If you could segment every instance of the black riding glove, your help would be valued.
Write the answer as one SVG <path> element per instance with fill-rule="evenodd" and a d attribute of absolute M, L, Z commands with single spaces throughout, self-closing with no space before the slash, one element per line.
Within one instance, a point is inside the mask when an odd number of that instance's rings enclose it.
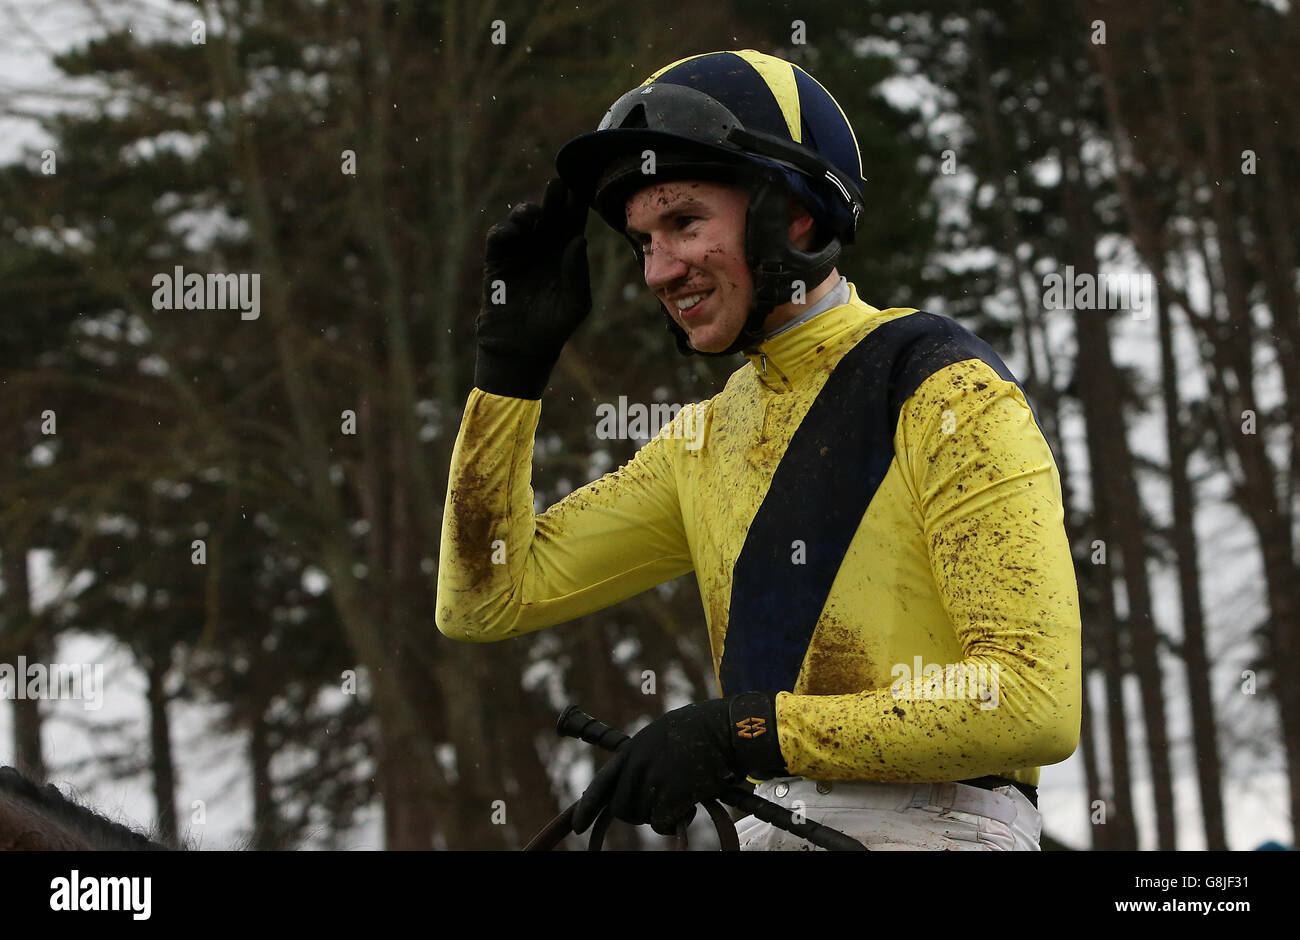
<path fill-rule="evenodd" d="M 547 184 L 542 206 L 525 202 L 514 207 L 505 222 L 492 226 L 486 240 L 482 304 L 476 321 L 477 347 L 475 385 L 485 391 L 509 397 L 540 400 L 564 344 L 591 310 L 591 297 L 584 232 L 588 208 L 557 178 Z"/>
<path fill-rule="evenodd" d="M 690 823 L 696 812 L 696 803 L 714 798 L 749 776 L 763 779 L 788 773 L 779 746 L 773 696 L 752 691 L 727 698 L 688 705 L 662 715 L 622 745 L 613 759 L 601 768 L 581 798 L 572 816 L 572 829 L 579 834 L 587 829 L 607 804 L 615 817 L 633 824 L 650 824 L 656 833 L 670 836 L 680 824 Z"/>

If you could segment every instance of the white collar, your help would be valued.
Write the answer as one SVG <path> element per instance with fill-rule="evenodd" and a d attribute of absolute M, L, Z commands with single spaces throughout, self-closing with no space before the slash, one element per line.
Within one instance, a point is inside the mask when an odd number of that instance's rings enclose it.
<path fill-rule="evenodd" d="M 846 276 L 841 275 L 838 285 L 805 311 L 792 320 L 765 335 L 760 342 L 765 342 L 790 330 L 829 310 L 847 304 L 850 296 Z"/>

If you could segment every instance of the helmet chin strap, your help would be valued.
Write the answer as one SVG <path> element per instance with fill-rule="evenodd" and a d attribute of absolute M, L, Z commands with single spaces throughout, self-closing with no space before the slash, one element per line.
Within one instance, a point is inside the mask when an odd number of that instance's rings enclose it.
<path fill-rule="evenodd" d="M 717 357 L 728 356 L 757 345 L 764 336 L 763 324 L 775 308 L 792 301 L 796 283 L 801 282 L 805 294 L 820 285 L 835 267 L 842 249 L 839 239 L 832 237 L 819 251 L 805 252 L 794 247 L 789 240 L 789 200 L 784 186 L 774 179 L 764 178 L 753 191 L 746 215 L 746 258 L 753 274 L 755 301 L 746 320 L 729 346 L 720 352 L 705 352 L 691 347 L 687 334 L 665 309 L 665 317 L 681 354 Z"/>

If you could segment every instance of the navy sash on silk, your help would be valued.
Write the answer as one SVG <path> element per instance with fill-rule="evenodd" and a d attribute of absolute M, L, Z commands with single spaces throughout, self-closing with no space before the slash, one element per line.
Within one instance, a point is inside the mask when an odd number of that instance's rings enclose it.
<path fill-rule="evenodd" d="M 989 345 L 951 319 L 922 311 L 894 319 L 874 329 L 840 360 L 801 423 L 777 467 L 768 492 L 752 522 L 733 570 L 733 584 L 720 678 L 724 696 L 757 690 L 772 694 L 793 689 L 811 639 L 844 556 L 894 457 L 893 438 L 901 407 L 927 377 L 955 362 L 981 358 L 1008 382 L 1016 379 Z M 791 563 L 796 539 L 805 542 L 805 564 Z"/>

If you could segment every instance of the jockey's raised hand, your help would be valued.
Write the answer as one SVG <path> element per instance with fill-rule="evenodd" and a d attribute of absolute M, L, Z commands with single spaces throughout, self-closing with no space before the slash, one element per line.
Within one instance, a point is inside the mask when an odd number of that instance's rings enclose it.
<path fill-rule="evenodd" d="M 484 266 L 483 297 L 476 323 L 477 353 L 474 384 L 482 390 L 507 397 L 540 399 L 564 344 L 589 313 L 591 297 L 584 231 L 588 208 L 558 179 L 549 181 L 541 206 L 525 202 L 514 207 L 505 221 L 493 226 L 487 234 Z"/>

